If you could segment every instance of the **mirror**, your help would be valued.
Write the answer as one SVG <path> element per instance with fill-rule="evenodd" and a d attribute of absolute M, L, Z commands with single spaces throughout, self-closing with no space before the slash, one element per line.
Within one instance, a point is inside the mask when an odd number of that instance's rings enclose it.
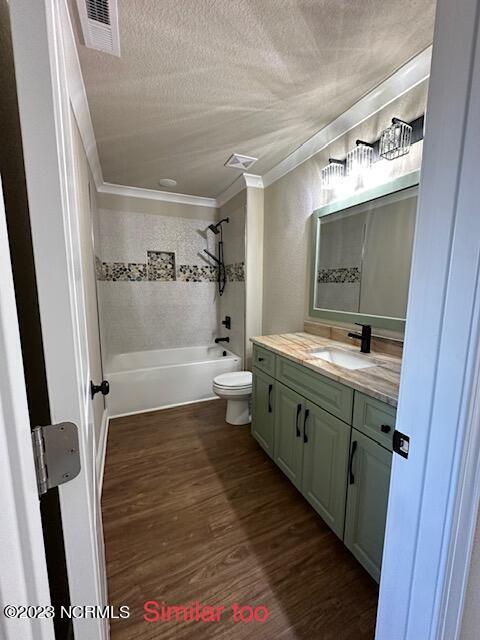
<path fill-rule="evenodd" d="M 414 232 L 418 189 L 418 176 L 411 176 L 371 191 L 365 192 L 347 200 L 339 201 L 318 210 L 314 213 L 314 262 L 311 309 L 311 315 L 350 322 L 359 322 L 401 331 L 405 320 Z"/>

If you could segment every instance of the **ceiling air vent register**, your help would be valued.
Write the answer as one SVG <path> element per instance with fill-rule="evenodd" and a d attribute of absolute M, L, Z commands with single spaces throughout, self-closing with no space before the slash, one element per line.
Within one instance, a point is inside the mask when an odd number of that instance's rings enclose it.
<path fill-rule="evenodd" d="M 120 49 L 118 23 L 118 17 L 117 0 L 76 0 L 85 44 L 89 48 L 105 52 L 113 55 L 120 56 Z"/>
<path fill-rule="evenodd" d="M 250 156 L 235 153 L 230 156 L 230 158 L 226 161 L 225 166 L 232 168 L 237 169 L 244 171 L 250 168 L 258 159 Z"/>

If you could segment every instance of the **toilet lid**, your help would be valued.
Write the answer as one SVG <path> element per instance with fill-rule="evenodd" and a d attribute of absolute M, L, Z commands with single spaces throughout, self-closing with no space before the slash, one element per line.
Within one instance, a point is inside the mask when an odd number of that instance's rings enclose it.
<path fill-rule="evenodd" d="M 214 384 L 224 387 L 229 388 L 241 388 L 250 386 L 252 383 L 252 373 L 248 371 L 240 371 L 236 372 L 232 372 L 219 375 L 214 378 Z"/>

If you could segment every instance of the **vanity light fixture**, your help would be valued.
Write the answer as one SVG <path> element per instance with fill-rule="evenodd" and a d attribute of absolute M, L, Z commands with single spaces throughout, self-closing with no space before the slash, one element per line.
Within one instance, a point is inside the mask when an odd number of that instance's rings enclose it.
<path fill-rule="evenodd" d="M 384 130 L 381 135 L 379 150 L 379 156 L 389 160 L 393 160 L 409 153 L 412 139 L 412 127 L 407 123 L 397 118 L 392 118 L 392 122 L 391 126 Z"/>
<path fill-rule="evenodd" d="M 356 143 L 356 147 L 347 154 L 346 161 L 346 173 L 348 176 L 357 177 L 363 174 L 370 169 L 373 163 L 374 155 L 374 145 L 357 139 Z"/>
<path fill-rule="evenodd" d="M 325 189 L 333 189 L 339 186 L 345 177 L 346 171 L 346 160 L 341 160 L 330 158 L 329 160 L 329 164 L 324 167 L 321 171 L 322 184 Z"/>

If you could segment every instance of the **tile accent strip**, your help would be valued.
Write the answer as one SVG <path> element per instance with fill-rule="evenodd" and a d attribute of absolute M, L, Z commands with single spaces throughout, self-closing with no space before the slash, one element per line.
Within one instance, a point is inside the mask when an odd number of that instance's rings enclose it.
<path fill-rule="evenodd" d="M 235 263 L 225 266 L 227 279 L 230 282 L 245 282 L 245 275 L 244 262 L 238 262 L 240 263 Z"/>
<path fill-rule="evenodd" d="M 102 263 L 103 280 L 108 281 L 143 281 L 147 280 L 147 267 L 146 263 L 131 263 L 116 262 L 112 263 Z"/>
<path fill-rule="evenodd" d="M 175 252 L 153 251 L 147 251 L 147 279 L 150 281 L 172 281 L 176 280 L 175 257 Z"/>
<path fill-rule="evenodd" d="M 318 274 L 317 283 L 360 283 L 360 269 L 357 267 L 350 267 L 346 268 L 319 269 Z"/>
<path fill-rule="evenodd" d="M 218 271 L 217 267 L 208 265 L 204 266 L 194 265 L 179 265 L 177 272 L 177 280 L 185 282 L 216 282 L 218 279 Z"/>
<path fill-rule="evenodd" d="M 176 281 L 197 283 L 204 282 L 218 282 L 218 267 L 210 265 L 192 265 L 186 264 L 176 265 L 175 252 L 153 251 L 147 251 L 147 263 L 103 262 L 95 255 L 95 267 L 97 279 L 101 281 L 129 281 L 133 282 L 144 281 L 159 281 L 168 282 Z M 228 282 L 244 282 L 245 278 L 244 261 L 224 266 Z"/>

